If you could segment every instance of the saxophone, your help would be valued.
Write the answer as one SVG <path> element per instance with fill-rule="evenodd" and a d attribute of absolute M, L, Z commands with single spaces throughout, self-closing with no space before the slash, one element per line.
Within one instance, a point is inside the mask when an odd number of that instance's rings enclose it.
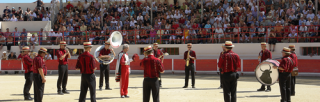
<path fill-rule="evenodd" d="M 190 59 L 189 57 L 190 55 L 190 50 L 189 49 L 186 61 L 186 65 L 188 68 Z"/>

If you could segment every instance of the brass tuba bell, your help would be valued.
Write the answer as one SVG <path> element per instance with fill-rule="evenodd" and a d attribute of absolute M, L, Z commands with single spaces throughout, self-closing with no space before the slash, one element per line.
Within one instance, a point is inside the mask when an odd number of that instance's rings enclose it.
<path fill-rule="evenodd" d="M 117 31 L 113 31 L 115 32 L 112 32 L 109 39 L 108 38 L 108 42 L 110 42 L 110 45 L 111 47 L 116 49 L 117 48 L 121 46 L 123 40 L 121 32 Z M 95 51 L 94 56 L 95 58 L 98 62 L 103 64 L 106 65 L 110 64 L 114 59 L 115 54 L 114 56 L 113 53 L 110 53 L 110 56 L 112 57 L 105 59 L 99 58 L 100 49 L 101 50 L 105 48 L 103 44 L 102 46 L 99 46 Z"/>

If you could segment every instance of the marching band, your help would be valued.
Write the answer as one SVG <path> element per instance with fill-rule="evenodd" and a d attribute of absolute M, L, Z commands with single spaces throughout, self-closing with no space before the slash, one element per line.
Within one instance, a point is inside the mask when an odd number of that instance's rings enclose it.
<path fill-rule="evenodd" d="M 164 71 L 163 62 L 163 52 L 158 49 L 158 43 L 154 43 L 153 47 L 149 46 L 145 47 L 143 52 L 145 56 L 140 62 L 140 67 L 144 69 L 143 92 L 143 102 L 149 102 L 151 91 L 154 102 L 160 102 L 159 93 L 161 85 L 161 75 Z M 23 91 L 25 100 L 33 100 L 29 92 L 33 81 L 34 85 L 34 102 L 42 102 L 44 88 L 46 80 L 47 68 L 44 62 L 44 57 L 47 53 L 47 49 L 42 47 L 38 50 L 38 54 L 33 60 L 29 56 L 30 51 L 29 47 L 22 47 L 22 61 L 25 72 L 25 85 Z M 222 51 L 219 57 L 218 65 L 220 72 L 220 88 L 223 88 L 224 100 L 226 102 L 236 102 L 237 81 L 240 75 L 237 73 L 241 61 L 239 55 L 231 50 L 235 47 L 234 46 L 231 41 L 227 41 L 222 46 Z M 288 48 L 284 47 L 282 51 L 282 56 L 279 66 L 273 66 L 272 68 L 279 70 L 279 82 L 281 97 L 281 102 L 291 102 L 290 97 L 295 95 L 295 87 L 298 61 L 295 52 L 295 46 L 291 44 Z M 81 71 L 81 90 L 79 98 L 79 102 L 84 102 L 88 88 L 90 89 L 91 102 L 96 102 L 96 78 L 94 72 L 97 68 L 95 62 L 95 57 L 90 54 L 92 47 L 91 42 L 84 42 L 83 44 L 85 52 L 79 55 L 76 65 L 76 69 Z M 128 53 L 129 49 L 129 44 L 124 44 L 122 50 L 118 55 L 119 60 L 117 60 L 115 73 L 116 77 L 115 78 L 116 82 L 120 82 L 120 98 L 129 98 L 128 93 L 128 89 L 130 69 L 130 63 L 139 59 L 136 53 L 130 60 Z M 70 93 L 66 90 L 66 86 L 68 77 L 68 63 L 67 59 L 71 57 L 69 50 L 66 50 L 66 41 L 60 41 L 60 48 L 57 53 L 59 64 L 59 76 L 57 84 L 58 90 L 58 94 L 65 94 Z M 186 63 L 185 68 L 185 84 L 183 88 L 188 88 L 189 73 L 191 70 L 192 84 L 192 88 L 195 88 L 195 75 L 194 62 L 196 59 L 196 52 L 190 48 L 192 48 L 192 44 L 188 42 L 187 46 L 188 50 L 184 54 L 184 59 Z M 105 89 L 111 90 L 109 83 L 109 71 L 110 65 L 100 62 L 100 74 L 99 89 L 102 90 L 103 82 L 103 77 L 105 77 Z M 272 58 L 271 52 L 267 48 L 265 42 L 261 42 L 261 51 L 258 56 L 260 64 Z M 110 53 L 116 54 L 110 47 L 110 41 L 106 41 L 104 46 L 99 53 L 99 58 L 111 58 Z M 258 91 L 265 91 L 265 83 L 261 87 Z M 267 88 L 266 92 L 271 91 L 271 86 L 267 84 Z"/>

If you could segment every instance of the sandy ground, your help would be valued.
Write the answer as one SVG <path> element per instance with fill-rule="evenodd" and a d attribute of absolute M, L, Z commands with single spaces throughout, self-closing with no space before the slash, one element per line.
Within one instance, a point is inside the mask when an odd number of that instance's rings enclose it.
<path fill-rule="evenodd" d="M 184 74 L 165 74 L 162 79 L 163 81 L 163 88 L 160 89 L 160 101 L 165 102 L 223 102 L 223 93 L 222 89 L 216 89 L 219 85 L 219 75 L 196 75 L 196 88 L 194 89 L 190 88 L 191 83 L 188 88 L 184 89 L 181 87 L 184 86 Z M 272 86 L 272 92 L 258 92 L 256 91 L 260 86 L 259 82 L 257 82 L 254 76 L 241 76 L 238 81 L 237 92 L 237 102 L 280 102 L 280 97 L 279 84 L 277 83 Z M 131 98 L 120 98 L 119 91 L 119 83 L 114 82 L 114 76 L 110 77 L 111 81 L 110 82 L 112 90 L 108 90 L 96 91 L 96 97 L 98 102 L 108 101 L 109 102 L 142 102 L 142 89 L 143 75 L 139 74 L 130 74 L 128 94 Z M 67 88 L 70 92 L 70 94 L 61 95 L 57 95 L 57 90 L 56 86 L 58 75 L 56 74 L 46 76 L 47 80 L 45 85 L 45 89 L 43 101 L 46 102 L 77 102 L 79 98 L 80 90 L 80 74 L 69 74 L 69 76 Z M 0 102 L 8 102 L 6 101 L 15 102 L 24 101 L 23 98 L 24 75 L 22 74 L 0 74 Z M 291 97 L 293 102 L 316 102 L 320 99 L 319 95 L 320 89 L 320 77 L 298 77 L 296 87 L 296 96 Z M 98 89 L 99 78 L 97 73 L 96 77 L 97 89 Z M 90 102 L 90 96 L 88 91 L 86 101 Z M 33 87 L 30 92 L 33 98 Z"/>

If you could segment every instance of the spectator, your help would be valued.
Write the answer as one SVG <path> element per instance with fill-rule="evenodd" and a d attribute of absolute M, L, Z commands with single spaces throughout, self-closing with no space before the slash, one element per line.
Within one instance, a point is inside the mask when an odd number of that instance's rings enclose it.
<path fill-rule="evenodd" d="M 21 34 L 19 33 L 21 32 L 19 32 L 17 27 L 15 27 L 15 31 L 14 31 L 12 36 L 14 37 L 14 45 L 18 45 L 19 38 Z"/>
<path fill-rule="evenodd" d="M 42 6 L 43 7 L 44 4 L 43 1 L 39 0 L 36 1 L 32 3 L 37 3 L 37 6 L 36 6 L 39 10 Z"/>
<path fill-rule="evenodd" d="M 37 41 L 38 41 L 36 36 L 34 35 L 36 34 L 32 34 L 32 35 L 29 39 L 29 49 L 30 47 L 32 52 L 35 48 L 36 43 L 37 45 Z M 31 46 L 32 46 L 32 47 L 31 48 Z"/>
<path fill-rule="evenodd" d="M 15 17 L 15 16 L 14 14 L 10 20 L 10 21 L 15 22 L 19 20 Z"/>
<path fill-rule="evenodd" d="M 52 51 L 53 50 L 49 50 L 49 53 L 45 55 L 44 60 L 52 60 L 52 55 L 51 57 Z"/>
<path fill-rule="evenodd" d="M 27 46 L 27 33 L 25 28 L 24 27 L 22 33 L 21 31 L 20 40 L 21 38 L 19 46 L 20 50 L 25 46 Z"/>
<path fill-rule="evenodd" d="M 2 58 L 1 60 L 7 60 L 7 52 L 5 51 L 3 51 Z"/>
<path fill-rule="evenodd" d="M 17 60 L 17 58 L 15 52 L 11 52 L 8 57 L 8 60 Z"/>
<path fill-rule="evenodd" d="M 0 49 L 1 51 L 4 45 L 5 47 L 6 43 L 6 39 L 1 33 L 0 35 Z"/>
<path fill-rule="evenodd" d="M 44 18 L 43 16 L 42 21 L 51 21 L 48 19 L 50 18 L 46 16 L 48 15 L 44 15 Z"/>
<path fill-rule="evenodd" d="M 6 7 L 3 11 L 3 13 L 7 13 L 5 12 L 10 13 L 11 13 L 11 11 L 7 5 Z"/>
<path fill-rule="evenodd" d="M 70 3 L 70 2 L 69 0 L 67 6 L 66 4 L 66 9 L 71 10 L 71 8 L 75 7 Z"/>

